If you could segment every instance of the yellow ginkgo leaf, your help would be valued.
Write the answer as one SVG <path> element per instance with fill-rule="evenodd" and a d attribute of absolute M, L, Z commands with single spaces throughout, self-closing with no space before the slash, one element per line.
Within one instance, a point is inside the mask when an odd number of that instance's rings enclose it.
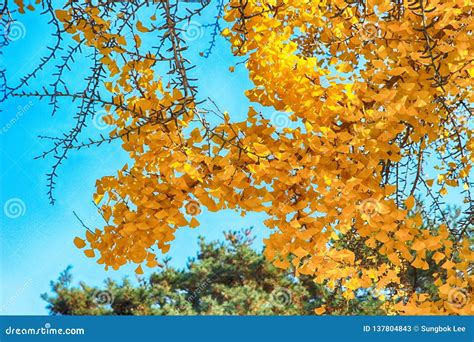
<path fill-rule="evenodd" d="M 84 250 L 84 254 L 88 257 L 91 258 L 95 257 L 95 253 L 94 250 L 90 249 L 86 249 L 88 250 Z"/>
<path fill-rule="evenodd" d="M 104 194 L 99 194 L 97 193 L 93 195 L 93 199 L 95 204 L 99 204 L 103 198 L 104 196 Z"/>
<path fill-rule="evenodd" d="M 74 243 L 77 248 L 82 249 L 86 244 L 84 240 L 78 237 L 74 238 Z"/>
<path fill-rule="evenodd" d="M 139 266 L 135 269 L 135 273 L 140 275 L 143 274 L 144 274 L 144 272 L 141 265 L 137 265 Z"/>
<path fill-rule="evenodd" d="M 326 313 L 326 309 L 325 306 L 320 306 L 322 307 L 315 308 L 314 311 L 317 315 L 322 315 L 325 311 Z"/>
<path fill-rule="evenodd" d="M 199 221 L 195 218 L 193 217 L 190 222 L 189 226 L 192 228 L 198 227 L 199 225 Z"/>
<path fill-rule="evenodd" d="M 150 30 L 143 25 L 141 21 L 137 21 L 136 26 L 138 31 L 143 32 L 149 32 Z"/>
<path fill-rule="evenodd" d="M 414 207 L 415 201 L 413 194 L 412 196 L 410 196 L 406 199 L 405 204 L 408 210 L 410 210 Z"/>

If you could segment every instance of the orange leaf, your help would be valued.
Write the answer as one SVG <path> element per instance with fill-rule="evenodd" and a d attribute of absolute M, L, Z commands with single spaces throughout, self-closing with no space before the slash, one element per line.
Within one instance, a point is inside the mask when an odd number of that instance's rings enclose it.
<path fill-rule="evenodd" d="M 74 243 L 77 248 L 82 249 L 86 244 L 84 240 L 78 237 L 74 238 Z"/>
<path fill-rule="evenodd" d="M 144 274 L 143 270 L 140 264 L 135 270 L 135 273 L 138 274 Z"/>

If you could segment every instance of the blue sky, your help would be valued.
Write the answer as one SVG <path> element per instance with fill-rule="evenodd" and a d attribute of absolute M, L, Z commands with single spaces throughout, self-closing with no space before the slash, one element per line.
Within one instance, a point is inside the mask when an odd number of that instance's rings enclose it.
<path fill-rule="evenodd" d="M 44 301 L 40 299 L 40 294 L 49 291 L 49 281 L 54 279 L 69 265 L 73 265 L 74 280 L 82 280 L 93 285 L 100 285 L 106 277 L 120 279 L 125 276 L 134 277 L 134 266 L 130 265 L 118 271 L 106 271 L 75 248 L 72 241 L 75 236 L 83 235 L 83 229 L 73 214 L 74 210 L 88 226 L 100 227 L 101 221 L 92 203 L 95 180 L 105 175 L 115 174 L 127 157 L 117 144 L 71 153 L 65 164 L 60 168 L 56 192 L 57 205 L 51 206 L 47 198 L 46 176 L 52 164 L 52 159 L 33 160 L 50 146 L 48 141 L 40 140 L 37 135 L 57 136 L 71 128 L 74 106 L 65 102 L 56 115 L 51 117 L 47 99 L 40 102 L 31 98 L 11 98 L 1 105 L 0 128 L 0 202 L 2 206 L 0 237 L 0 314 L 47 314 Z M 211 21 L 216 8 L 210 8 L 203 17 L 197 19 L 192 23 L 200 30 L 197 35 L 190 34 L 194 48 L 190 50 L 188 55 L 197 66 L 196 73 L 200 95 L 204 98 L 210 95 L 224 109 L 235 115 L 245 115 L 249 104 L 242 92 L 250 86 L 244 66 L 237 67 L 234 74 L 227 69 L 237 61 L 231 55 L 228 43 L 221 38 L 208 60 L 199 56 L 199 52 L 207 48 L 211 30 L 201 26 Z M 48 53 L 46 46 L 53 42 L 47 22 L 48 18 L 36 12 L 16 17 L 19 21 L 20 36 L 4 49 L 0 62 L 6 69 L 10 87 L 17 84 L 20 77 L 33 70 L 40 58 Z M 263 226 L 263 214 L 249 214 L 245 217 L 230 211 L 215 213 L 202 213 L 199 218 L 201 226 L 195 229 L 186 228 L 179 231 L 169 253 L 175 266 L 184 267 L 188 258 L 194 256 L 197 250 L 198 235 L 202 235 L 211 240 L 221 238 L 223 230 L 244 228 L 252 226 L 257 236 L 255 248 L 262 248 L 262 239 L 270 232 Z M 52 82 L 53 63 L 26 89 L 35 90 Z M 72 84 L 79 80 L 86 65 L 87 56 L 81 56 L 74 65 L 73 73 L 66 80 Z M 97 132 L 97 128 L 90 124 L 86 135 L 96 136 L 107 131 Z"/>

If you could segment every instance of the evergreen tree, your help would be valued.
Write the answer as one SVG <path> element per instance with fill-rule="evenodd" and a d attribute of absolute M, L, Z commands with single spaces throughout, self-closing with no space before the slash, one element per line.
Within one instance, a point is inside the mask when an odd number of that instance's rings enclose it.
<path fill-rule="evenodd" d="M 43 294 L 42 298 L 48 303 L 47 307 L 52 315 L 237 315 L 313 315 L 316 308 L 326 304 L 326 313 L 347 315 L 358 314 L 383 314 L 382 302 L 363 293 L 351 300 L 343 299 L 341 290 L 331 291 L 320 285 L 316 285 L 309 276 L 293 277 L 294 271 L 278 269 L 265 260 L 264 256 L 251 247 L 253 240 L 251 229 L 226 232 L 224 241 L 207 242 L 200 236 L 199 251 L 196 257 L 189 260 L 186 269 L 180 270 L 169 265 L 169 258 L 160 272 L 154 273 L 148 278 L 140 277 L 137 285 L 127 279 L 117 282 L 108 278 L 103 288 L 94 288 L 81 281 L 77 287 L 72 286 L 71 266 L 62 272 L 57 281 L 51 283 L 53 295 Z"/>

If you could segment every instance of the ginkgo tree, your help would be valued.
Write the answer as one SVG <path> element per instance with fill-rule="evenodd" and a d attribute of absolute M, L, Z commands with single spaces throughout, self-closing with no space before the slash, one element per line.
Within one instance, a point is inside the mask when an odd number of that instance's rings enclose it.
<path fill-rule="evenodd" d="M 294 268 L 296 275 L 312 276 L 315 282 L 342 291 L 349 301 L 361 290 L 384 299 L 388 314 L 472 314 L 473 265 L 472 235 L 474 212 L 472 168 L 474 143 L 472 115 L 474 67 L 473 0 L 360 0 L 305 1 L 301 0 L 234 0 L 219 2 L 215 28 L 228 42 L 238 67 L 245 67 L 253 86 L 245 94 L 252 104 L 242 121 L 209 101 L 200 101 L 181 27 L 209 6 L 207 0 L 197 9 L 188 4 L 170 0 L 113 2 L 69 1 L 57 8 L 48 0 L 38 1 L 57 29 L 57 44 L 39 67 L 59 57 L 58 47 L 67 39 L 71 40 L 58 64 L 57 82 L 41 91 L 28 92 L 21 89 L 41 68 L 23 78 L 18 86 L 7 88 L 7 96 L 30 96 L 50 99 L 54 111 L 60 110 L 59 99 L 66 98 L 80 103 L 74 127 L 41 156 L 55 156 L 53 169 L 48 176 L 50 200 L 54 203 L 53 192 L 58 169 L 68 152 L 120 139 L 131 160 L 113 175 L 98 179 L 93 198 L 106 223 L 74 239 L 75 245 L 107 268 L 117 269 L 130 262 L 137 264 L 136 273 L 143 273 L 142 266 L 158 266 L 156 247 L 166 254 L 178 228 L 199 226 L 199 213 L 234 209 L 241 213 L 266 212 L 265 225 L 274 231 L 266 241 L 265 256 L 279 268 Z M 84 91 L 71 92 L 61 78 L 76 53 L 92 50 L 92 72 L 85 80 Z M 79 135 L 99 106 L 106 110 L 110 134 L 95 140 L 79 141 Z M 458 193 L 463 218 L 453 226 L 442 205 L 449 191 Z M 436 291 L 429 294 L 416 284 L 417 274 L 431 280 Z M 286 119 L 283 126 L 268 114 L 276 111 Z M 20 12 L 25 11 L 23 0 L 16 0 Z M 324 306 L 315 309 L 319 315 L 325 312 Z M 141 42 L 155 41 L 155 47 Z"/>

